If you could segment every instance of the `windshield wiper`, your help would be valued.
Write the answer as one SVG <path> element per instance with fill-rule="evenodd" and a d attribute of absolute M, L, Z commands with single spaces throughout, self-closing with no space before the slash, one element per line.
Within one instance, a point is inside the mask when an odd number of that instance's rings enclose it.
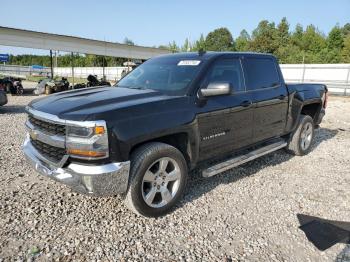
<path fill-rule="evenodd" d="M 134 89 L 143 90 L 148 89 L 148 88 L 140 86 L 126 86 L 116 85 L 116 87 L 121 87 L 125 88 Z"/>

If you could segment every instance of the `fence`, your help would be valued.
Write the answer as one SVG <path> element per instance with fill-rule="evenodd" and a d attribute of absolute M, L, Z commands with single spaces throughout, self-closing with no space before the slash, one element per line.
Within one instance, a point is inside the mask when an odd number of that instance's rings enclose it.
<path fill-rule="evenodd" d="M 286 82 L 298 83 L 302 83 L 306 82 L 311 83 L 322 83 L 327 85 L 331 93 L 343 95 L 350 95 L 350 64 L 282 64 L 281 69 Z M 37 69 L 29 66 L 0 65 L 0 74 L 37 75 L 50 76 L 50 68 Z M 74 67 L 74 76 L 78 78 L 85 78 L 90 74 L 97 75 L 100 79 L 103 75 L 103 67 Z M 128 67 L 104 67 L 104 74 L 107 80 L 115 81 L 120 79 L 122 71 Z M 54 70 L 54 74 L 58 76 L 71 77 L 72 75 L 72 67 L 56 67 Z"/>
<path fill-rule="evenodd" d="M 310 83 L 321 83 L 326 84 L 329 89 L 331 93 L 335 94 L 344 95 L 350 95 L 350 64 L 289 64 L 282 64 L 281 69 L 286 82 L 303 83 L 305 82 Z"/>
<path fill-rule="evenodd" d="M 108 80 L 115 81 L 120 79 L 123 70 L 127 70 L 127 67 L 105 67 L 104 69 L 104 75 L 103 73 L 103 67 L 75 67 L 74 70 L 74 77 L 81 78 L 87 78 L 89 74 L 93 75 L 97 75 L 100 79 L 101 78 L 105 75 L 106 79 Z M 58 68 L 54 68 L 54 75 L 65 77 L 71 77 L 72 75 L 72 68 L 70 67 L 56 67 Z"/>
<path fill-rule="evenodd" d="M 109 80 L 115 81 L 120 79 L 123 70 L 127 70 L 127 67 L 105 67 L 103 70 L 103 67 L 74 67 L 74 77 L 79 78 L 87 78 L 89 74 L 96 75 L 101 79 L 105 74 L 106 79 Z M 34 68 L 30 66 L 5 65 L 0 65 L 0 74 L 9 75 L 14 75 L 37 76 L 42 76 L 47 77 L 51 75 L 51 69 L 47 67 L 39 68 Z M 72 77 L 72 67 L 54 67 L 54 75 L 64 77 Z"/>
<path fill-rule="evenodd" d="M 45 67 L 41 68 L 37 68 L 30 66 L 26 66 L 8 65 L 0 65 L 0 74 L 9 75 L 18 75 L 33 76 L 37 75 L 40 76 L 44 76 L 46 77 L 50 75 L 50 68 Z"/>

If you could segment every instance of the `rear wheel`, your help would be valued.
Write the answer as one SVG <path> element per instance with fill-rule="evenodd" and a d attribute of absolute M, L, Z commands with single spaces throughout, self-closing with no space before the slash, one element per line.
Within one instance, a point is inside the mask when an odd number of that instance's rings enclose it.
<path fill-rule="evenodd" d="M 129 187 L 126 197 L 126 204 L 132 211 L 138 214 L 150 217 L 156 217 L 161 216 L 169 212 L 179 200 L 183 194 L 186 185 L 187 177 L 187 167 L 186 162 L 181 152 L 174 147 L 163 143 L 154 142 L 145 145 L 136 150 L 132 155 L 131 164 Z"/>
<path fill-rule="evenodd" d="M 313 120 L 310 116 L 306 115 L 301 115 L 300 118 L 299 124 L 298 126 L 292 135 L 289 143 L 287 148 L 290 153 L 301 156 L 306 154 L 310 151 L 314 136 L 314 124 Z"/>

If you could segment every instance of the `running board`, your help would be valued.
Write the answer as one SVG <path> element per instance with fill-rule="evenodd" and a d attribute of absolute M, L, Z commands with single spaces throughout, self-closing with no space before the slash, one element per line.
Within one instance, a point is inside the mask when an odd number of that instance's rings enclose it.
<path fill-rule="evenodd" d="M 259 148 L 244 155 L 241 155 L 215 165 L 203 170 L 202 175 L 204 177 L 210 177 L 218 174 L 238 166 L 270 153 L 285 147 L 287 146 L 287 142 L 283 141 L 279 141 Z"/>

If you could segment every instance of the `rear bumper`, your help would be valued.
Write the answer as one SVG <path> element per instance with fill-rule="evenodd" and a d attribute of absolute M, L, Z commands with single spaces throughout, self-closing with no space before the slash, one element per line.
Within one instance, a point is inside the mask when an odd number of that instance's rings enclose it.
<path fill-rule="evenodd" d="M 56 167 L 46 163 L 38 151 L 34 148 L 30 142 L 29 136 L 28 135 L 23 145 L 23 151 L 26 158 L 32 167 L 39 173 L 54 180 L 69 186 L 73 190 L 80 193 L 96 196 L 107 196 L 125 193 L 127 189 L 129 176 L 130 161 L 115 163 L 111 163 L 104 165 L 87 165 L 71 163 L 66 167 Z"/>
<path fill-rule="evenodd" d="M 7 104 L 8 100 L 7 98 L 7 94 L 5 93 L 6 92 L 1 90 L 0 93 L 0 106 Z"/>

